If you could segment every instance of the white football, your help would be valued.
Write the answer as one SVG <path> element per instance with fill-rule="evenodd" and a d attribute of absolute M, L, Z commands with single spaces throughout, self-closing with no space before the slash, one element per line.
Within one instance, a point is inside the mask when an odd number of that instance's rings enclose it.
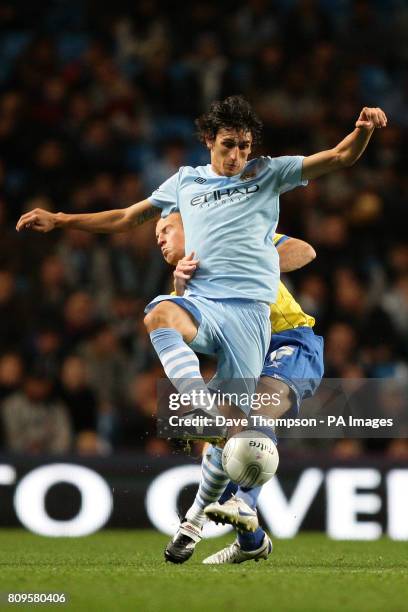
<path fill-rule="evenodd" d="M 277 447 L 269 437 L 261 432 L 255 431 L 244 431 L 230 438 L 227 442 L 223 450 L 222 459 L 222 464 L 225 471 L 231 480 L 237 484 L 244 487 L 251 488 L 265 484 L 276 473 L 279 461 L 279 457 Z"/>

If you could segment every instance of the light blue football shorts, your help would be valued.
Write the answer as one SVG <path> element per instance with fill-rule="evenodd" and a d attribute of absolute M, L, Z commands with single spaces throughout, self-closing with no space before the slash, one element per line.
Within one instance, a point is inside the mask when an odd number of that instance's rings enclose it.
<path fill-rule="evenodd" d="M 237 299 L 211 299 L 190 294 L 186 297 L 164 295 L 158 296 L 146 306 L 145 313 L 150 312 L 156 304 L 166 300 L 174 302 L 189 312 L 199 325 L 197 335 L 189 345 L 195 352 L 217 356 L 217 368 L 215 376 L 208 384 L 208 388 L 225 393 L 232 392 L 250 395 L 254 392 L 263 367 L 270 341 L 270 309 L 268 304 L 251 300 Z M 250 410 L 250 403 L 239 402 L 239 406 L 247 415 Z"/>

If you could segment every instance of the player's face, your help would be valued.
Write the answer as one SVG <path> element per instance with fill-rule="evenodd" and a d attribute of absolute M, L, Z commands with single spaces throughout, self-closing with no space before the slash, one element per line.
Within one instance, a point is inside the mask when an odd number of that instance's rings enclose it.
<path fill-rule="evenodd" d="M 211 157 L 211 164 L 215 172 L 220 175 L 227 176 L 233 176 L 240 173 L 243 169 L 251 152 L 252 136 L 250 132 L 240 131 L 232 129 L 223 129 L 218 130 L 215 140 L 207 140 L 207 145 L 210 151 Z"/>
<path fill-rule="evenodd" d="M 159 220 L 156 226 L 156 237 L 158 245 L 161 249 L 163 256 L 167 263 L 173 265 L 177 265 L 178 261 L 183 258 L 185 254 L 184 231 L 180 214 L 174 213 L 165 218 Z"/>

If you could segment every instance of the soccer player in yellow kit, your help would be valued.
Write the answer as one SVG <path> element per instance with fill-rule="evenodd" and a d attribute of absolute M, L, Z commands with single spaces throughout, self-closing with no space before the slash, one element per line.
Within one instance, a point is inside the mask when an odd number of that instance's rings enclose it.
<path fill-rule="evenodd" d="M 257 390 L 271 397 L 278 390 L 280 395 L 279 405 L 264 406 L 259 413 L 272 418 L 297 414 L 303 398 L 313 395 L 323 375 L 323 339 L 313 333 L 314 318 L 306 314 L 282 282 L 280 282 L 276 303 L 270 305 L 271 313 L 272 338 Z M 174 537 L 166 548 L 165 558 L 174 563 L 183 563 L 192 555 L 196 545 L 201 539 L 202 524 L 209 518 L 217 522 L 234 524 L 239 529 L 237 539 L 232 545 L 203 560 L 207 564 L 238 563 L 252 559 L 267 558 L 272 550 L 272 543 L 268 535 L 259 527 L 256 509 L 256 504 L 261 488 L 244 489 L 228 481 L 228 477 L 221 473 L 214 478 L 214 467 L 211 476 L 207 473 L 206 464 L 211 462 L 212 444 L 203 457 L 202 477 L 196 497 Z M 156 228 L 157 241 L 167 262 L 177 266 L 175 273 L 175 287 L 178 295 L 183 295 L 186 284 L 199 264 L 193 255 L 184 256 L 184 234 L 180 216 L 176 213 L 158 221 Z M 275 234 L 274 242 L 280 257 L 281 271 L 286 272 L 302 267 L 315 257 L 314 249 L 305 242 L 280 234 Z"/>

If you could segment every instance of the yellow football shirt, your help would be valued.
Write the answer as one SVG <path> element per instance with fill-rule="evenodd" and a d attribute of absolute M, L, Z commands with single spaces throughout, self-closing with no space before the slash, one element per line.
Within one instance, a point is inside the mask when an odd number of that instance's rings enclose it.
<path fill-rule="evenodd" d="M 270 317 L 272 333 L 276 333 L 303 326 L 313 327 L 315 323 L 315 319 L 304 312 L 281 280 L 279 285 L 277 298 L 275 304 L 270 304 Z M 276 247 L 284 238 L 285 240 L 289 237 L 281 234 L 275 234 L 273 239 Z"/>

